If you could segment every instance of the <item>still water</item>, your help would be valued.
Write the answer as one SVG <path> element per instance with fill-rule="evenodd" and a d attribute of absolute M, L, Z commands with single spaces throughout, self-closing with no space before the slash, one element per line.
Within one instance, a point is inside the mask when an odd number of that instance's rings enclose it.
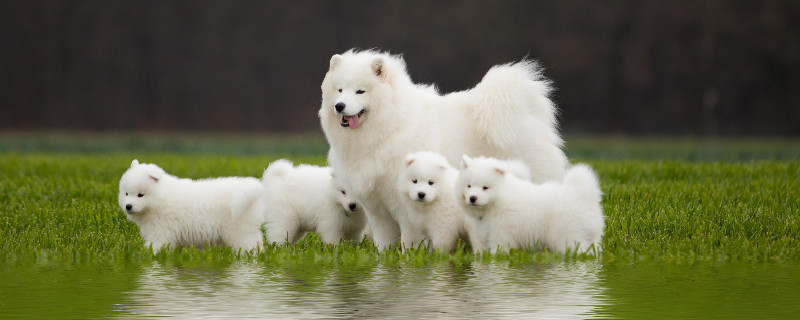
<path fill-rule="evenodd" d="M 800 268 L 797 264 L 769 263 L 723 263 L 683 264 L 658 262 L 612 263 L 590 262 L 528 263 L 519 265 L 494 262 L 443 263 L 418 266 L 373 264 L 360 265 L 318 266 L 307 264 L 273 266 L 267 263 L 236 263 L 218 267 L 199 266 L 189 267 L 167 266 L 154 262 L 148 265 L 43 267 L 39 266 L 0 266 L 0 318 L 145 318 L 149 317 L 310 319 L 319 318 L 417 319 L 559 319 L 627 318 L 634 319 L 729 319 L 780 318 L 795 319 L 800 317 Z"/>

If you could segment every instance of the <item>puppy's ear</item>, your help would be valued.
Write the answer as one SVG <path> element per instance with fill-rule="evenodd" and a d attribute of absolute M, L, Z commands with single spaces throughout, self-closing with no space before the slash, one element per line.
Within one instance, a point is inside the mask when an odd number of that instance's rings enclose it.
<path fill-rule="evenodd" d="M 379 57 L 374 59 L 371 65 L 371 66 L 373 73 L 383 81 L 386 81 L 386 73 L 385 62 L 383 58 Z"/>
<path fill-rule="evenodd" d="M 472 161 L 472 159 L 468 156 L 465 153 L 463 156 L 462 154 L 461 170 L 466 169 L 471 165 Z"/>
<path fill-rule="evenodd" d="M 408 155 L 405 159 L 406 168 L 407 167 L 408 167 L 417 159 L 412 155 Z"/>
<path fill-rule="evenodd" d="M 330 65 L 329 70 L 334 70 L 334 69 L 338 63 L 342 60 L 342 56 L 338 54 L 334 54 L 336 55 L 333 55 L 330 61 Z"/>
<path fill-rule="evenodd" d="M 159 168 L 154 168 L 151 170 L 149 170 L 148 174 L 149 178 L 156 182 L 158 182 L 163 177 L 164 173 L 164 171 Z"/>
<path fill-rule="evenodd" d="M 131 164 L 131 168 L 135 167 L 139 165 L 139 163 L 137 159 L 134 159 Z"/>
<path fill-rule="evenodd" d="M 506 168 L 495 167 L 494 170 L 495 172 L 501 176 L 504 176 L 506 173 Z"/>

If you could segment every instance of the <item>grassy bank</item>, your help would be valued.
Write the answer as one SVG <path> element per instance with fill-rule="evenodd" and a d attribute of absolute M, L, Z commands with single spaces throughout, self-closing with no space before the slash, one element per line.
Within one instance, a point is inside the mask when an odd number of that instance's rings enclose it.
<path fill-rule="evenodd" d="M 0 263 L 66 263 L 83 262 L 106 263 L 154 261 L 182 264 L 222 263 L 242 260 L 273 264 L 300 259 L 315 261 L 322 264 L 387 262 L 420 263 L 484 260 L 498 260 L 516 262 L 574 259 L 554 254 L 522 252 L 493 256 L 473 256 L 464 248 L 453 254 L 431 254 L 421 250 L 378 252 L 369 242 L 348 246 L 324 246 L 312 235 L 296 246 L 269 246 L 261 253 L 236 253 L 226 248 L 190 249 L 184 248 L 155 255 L 142 246 L 136 225 L 127 221 L 117 205 L 118 180 L 133 158 L 159 164 L 172 174 L 194 178 L 217 176 L 259 176 L 268 163 L 280 157 L 288 157 L 297 162 L 324 164 L 324 142 L 312 137 L 311 143 L 303 139 L 257 138 L 222 138 L 209 142 L 201 138 L 164 139 L 161 144 L 134 137 L 131 149 L 112 149 L 115 140 L 76 138 L 59 141 L 45 139 L 38 143 L 5 137 L 0 142 Z M 800 261 L 800 164 L 794 155 L 800 148 L 794 141 L 748 142 L 717 142 L 714 153 L 708 153 L 709 145 L 678 141 L 667 145 L 673 155 L 652 159 L 647 150 L 660 150 L 657 143 L 637 140 L 626 150 L 612 139 L 600 141 L 581 140 L 567 143 L 572 161 L 584 161 L 594 166 L 600 175 L 605 194 L 603 204 L 607 216 L 603 259 L 631 261 L 642 259 L 689 261 L 745 260 L 750 261 Z M 259 148 L 268 145 L 274 148 L 258 153 Z M 602 154 L 604 147 L 612 151 Z"/>

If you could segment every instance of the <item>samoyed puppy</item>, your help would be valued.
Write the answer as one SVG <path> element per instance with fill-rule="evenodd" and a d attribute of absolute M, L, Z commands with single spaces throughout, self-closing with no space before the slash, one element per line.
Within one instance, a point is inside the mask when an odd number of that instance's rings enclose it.
<path fill-rule="evenodd" d="M 265 186 L 265 198 L 269 206 L 265 213 L 267 242 L 281 244 L 287 242 L 294 244 L 303 238 L 307 232 L 316 232 L 324 243 L 337 244 L 342 240 L 348 240 L 359 242 L 363 239 L 367 220 L 362 208 L 348 196 L 346 191 L 338 186 L 333 177 L 330 168 L 301 164 L 296 167 L 288 160 L 280 159 L 270 164 L 263 174 L 262 180 Z"/>
<path fill-rule="evenodd" d="M 508 171 L 512 162 L 482 157 L 474 159 L 464 155 L 456 185 L 456 189 L 461 207 L 474 219 L 477 245 L 472 245 L 477 251 L 487 249 L 492 253 L 499 251 L 507 252 L 511 248 L 540 250 L 546 248 L 552 251 L 565 252 L 570 249 L 582 253 L 596 253 L 600 251 L 600 243 L 605 224 L 600 202 L 602 193 L 595 173 L 589 166 L 582 164 L 573 165 L 565 174 L 563 181 L 551 181 L 539 184 L 521 179 Z"/>
<path fill-rule="evenodd" d="M 120 178 L 118 201 L 127 218 L 138 226 L 145 245 L 157 251 L 167 245 L 176 246 L 191 246 L 202 248 L 205 244 L 214 245 L 220 244 L 243 250 L 260 249 L 263 245 L 263 236 L 261 229 L 265 204 L 261 196 L 263 188 L 261 182 L 255 178 L 236 177 L 196 180 L 178 178 L 167 173 L 155 164 L 140 164 L 137 160 L 133 160 L 130 167 Z"/>
<path fill-rule="evenodd" d="M 402 57 L 381 52 L 350 50 L 333 56 L 322 84 L 322 103 L 319 112 L 322 128 L 331 147 L 328 156 L 329 162 L 345 188 L 366 211 L 376 245 L 381 249 L 394 244 L 399 240 L 407 247 L 421 241 L 419 234 L 405 231 L 413 228 L 398 190 L 397 180 L 403 168 L 403 159 L 410 153 L 427 150 L 442 154 L 452 166 L 458 166 L 461 154 L 493 156 L 501 159 L 518 158 L 530 169 L 532 181 L 539 182 L 562 178 L 568 161 L 561 149 L 563 142 L 557 130 L 554 105 L 549 99 L 550 85 L 534 62 L 528 60 L 492 67 L 474 89 L 442 95 L 432 86 L 414 84 L 408 74 Z"/>
<path fill-rule="evenodd" d="M 398 179 L 398 189 L 409 210 L 409 219 L 414 228 L 403 232 L 419 232 L 430 242 L 431 248 L 436 248 L 443 252 L 450 252 L 454 250 L 459 239 L 465 242 L 470 240 L 472 222 L 457 203 L 454 186 L 459 172 L 441 155 L 428 151 L 409 154 L 405 159 L 405 166 Z"/>

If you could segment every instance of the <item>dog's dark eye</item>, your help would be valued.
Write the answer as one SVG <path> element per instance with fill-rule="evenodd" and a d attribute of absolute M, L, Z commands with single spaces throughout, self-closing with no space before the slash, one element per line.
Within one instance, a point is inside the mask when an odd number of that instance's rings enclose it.
<path fill-rule="evenodd" d="M 342 89 L 338 89 L 338 92 L 341 93 L 342 91 Z"/>
<path fill-rule="evenodd" d="M 471 185 L 467 185 L 467 188 L 471 188 Z"/>
<path fill-rule="evenodd" d="M 412 183 L 416 184 L 418 182 L 415 178 L 414 180 L 413 178 Z"/>
<path fill-rule="evenodd" d="M 141 198 L 142 196 L 143 198 L 144 194 L 140 193 L 136 195 L 138 196 L 137 197 Z"/>
<path fill-rule="evenodd" d="M 125 193 L 125 196 L 128 196 L 128 193 Z"/>
<path fill-rule="evenodd" d="M 345 190 L 341 190 L 341 192 L 343 195 L 347 195 L 346 194 Z"/>
<path fill-rule="evenodd" d="M 366 92 L 363 90 L 358 90 L 357 89 L 356 94 L 362 94 Z"/>
<path fill-rule="evenodd" d="M 489 187 L 484 186 L 483 189 L 484 191 L 489 189 Z"/>
<path fill-rule="evenodd" d="M 433 181 L 429 181 L 428 184 L 432 186 L 434 183 Z"/>

